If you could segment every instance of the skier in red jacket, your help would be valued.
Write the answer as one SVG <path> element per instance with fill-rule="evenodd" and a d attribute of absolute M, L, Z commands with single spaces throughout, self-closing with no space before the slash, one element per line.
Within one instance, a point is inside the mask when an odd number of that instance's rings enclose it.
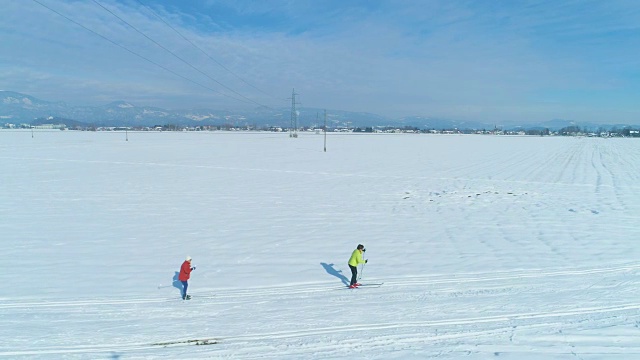
<path fill-rule="evenodd" d="M 191 296 L 187 295 L 188 281 L 189 280 L 191 271 L 195 270 L 196 267 L 191 267 L 191 263 L 192 259 L 190 256 L 187 256 L 186 259 L 181 266 L 181 268 L 178 279 L 180 280 L 183 286 L 183 290 L 182 297 L 183 300 L 190 300 Z"/>

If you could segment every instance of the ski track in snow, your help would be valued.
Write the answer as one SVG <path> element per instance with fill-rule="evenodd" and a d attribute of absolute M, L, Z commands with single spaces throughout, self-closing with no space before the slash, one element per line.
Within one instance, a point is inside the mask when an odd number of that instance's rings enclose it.
<path fill-rule="evenodd" d="M 241 353 L 234 350 L 230 353 L 250 358 L 277 358 L 278 356 L 262 354 L 264 346 L 273 341 L 293 342 L 295 348 L 295 339 L 305 338 L 303 355 L 312 346 L 326 357 L 330 357 L 332 346 L 339 354 L 342 347 L 331 343 L 341 343 L 341 339 L 355 333 L 373 331 L 378 335 L 366 341 L 371 351 L 379 347 L 441 342 L 454 344 L 462 339 L 488 338 L 509 333 L 514 334 L 535 329 L 537 334 L 558 329 L 568 329 L 613 318 L 627 317 L 640 323 L 640 303 L 621 303 L 615 305 L 573 306 L 541 312 L 508 312 L 485 316 L 454 316 L 460 309 L 454 307 L 454 315 L 437 320 L 419 321 L 358 322 L 354 324 L 282 331 L 270 331 L 237 335 L 203 336 L 193 339 L 179 339 L 173 338 L 159 339 L 150 343 L 132 342 L 92 345 L 75 345 L 38 348 L 34 346 L 20 350 L 0 350 L 0 357 L 113 353 L 127 354 L 127 358 L 145 357 L 144 352 L 158 347 L 169 348 L 192 346 L 219 346 L 220 350 L 208 349 L 207 356 L 221 356 L 228 352 L 227 348 L 241 343 Z M 499 295 L 502 302 L 518 294 L 522 287 L 521 279 L 536 279 L 534 292 L 563 277 L 574 280 L 578 277 L 602 276 L 593 286 L 613 276 L 617 279 L 638 271 L 640 264 L 622 264 L 618 266 L 597 268 L 544 270 L 520 270 L 507 273 L 470 273 L 447 275 L 386 279 L 382 288 L 346 290 L 351 298 L 353 294 L 377 297 L 384 301 L 384 297 L 398 294 L 399 298 L 409 299 L 420 289 L 427 292 L 421 300 L 428 302 L 438 299 L 438 285 L 456 286 L 439 290 L 447 297 L 454 296 L 456 291 L 465 290 L 475 297 Z M 111 312 L 127 314 L 133 310 L 128 306 L 161 303 L 201 306 L 205 312 L 209 306 L 219 311 L 221 305 L 250 307 L 259 300 L 266 303 L 276 303 L 293 297 L 302 301 L 314 297 L 328 297 L 328 301 L 341 301 L 345 296 L 330 290 L 345 288 L 322 284 L 299 284 L 287 286 L 275 286 L 247 289 L 225 289 L 214 295 L 196 292 L 190 304 L 183 304 L 175 299 L 103 299 L 76 301 L 46 301 L 16 304 L 0 302 L 0 310 L 23 311 L 30 314 L 39 308 L 53 308 L 55 312 L 71 307 L 73 312 L 80 311 L 84 306 L 94 309 L 109 307 Z M 638 282 L 627 280 L 622 286 L 636 289 Z M 453 309 L 436 301 L 443 313 Z M 496 287 L 506 291 L 500 292 L 486 290 Z M 572 294 L 582 289 L 570 289 Z M 294 351 L 286 353 L 290 356 L 295 355 Z M 120 320 L 126 322 L 126 317 Z"/>
<path fill-rule="evenodd" d="M 640 271 L 640 264 L 623 264 L 613 267 L 581 269 L 561 269 L 553 270 L 545 269 L 523 270 L 516 270 L 500 273 L 471 273 L 423 276 L 414 276 L 402 278 L 385 278 L 385 288 L 391 286 L 400 288 L 404 287 L 425 286 L 439 284 L 452 284 L 461 285 L 476 282 L 490 282 L 512 280 L 520 280 L 530 278 L 560 277 L 567 276 L 571 277 L 598 274 L 613 274 Z M 332 290 L 349 290 L 343 286 L 337 287 L 333 285 L 319 284 L 309 284 L 304 283 L 280 286 L 260 287 L 245 289 L 219 289 L 220 294 L 210 295 L 204 294 L 197 296 L 201 299 L 233 299 L 228 303 L 237 303 L 238 299 L 260 297 L 271 295 L 285 295 L 314 293 Z M 64 301 L 46 301 L 36 302 L 6 303 L 0 300 L 0 309 L 50 307 L 68 307 L 132 304 L 139 304 L 173 302 L 175 298 L 156 298 L 124 299 L 95 299 Z M 374 279 L 368 282 L 375 282 L 379 279 Z"/>

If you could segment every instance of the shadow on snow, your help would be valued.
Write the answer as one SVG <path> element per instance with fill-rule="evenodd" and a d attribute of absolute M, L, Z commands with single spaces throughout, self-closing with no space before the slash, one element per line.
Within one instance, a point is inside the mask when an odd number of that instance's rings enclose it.
<path fill-rule="evenodd" d="M 343 284 L 348 285 L 349 285 L 349 279 L 345 276 L 342 274 L 342 270 L 338 270 L 334 268 L 334 264 L 333 263 L 329 264 L 323 262 L 319 263 L 321 264 L 327 273 L 336 277 L 341 280 Z"/>
<path fill-rule="evenodd" d="M 173 279 L 173 283 L 172 281 L 173 287 L 174 287 L 178 289 L 182 296 L 183 286 L 180 280 L 179 279 L 179 271 L 176 271 L 174 276 Z"/>

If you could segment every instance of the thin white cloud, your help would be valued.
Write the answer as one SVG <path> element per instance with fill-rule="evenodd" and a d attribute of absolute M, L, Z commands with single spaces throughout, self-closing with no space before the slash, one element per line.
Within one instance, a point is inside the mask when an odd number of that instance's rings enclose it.
<path fill-rule="evenodd" d="M 604 112 L 620 110 L 620 117 L 631 119 L 639 114 L 632 109 L 633 97 L 623 96 L 638 89 L 636 69 L 640 58 L 638 30 L 640 11 L 633 3 L 622 1 L 535 1 L 488 3 L 484 1 L 421 1 L 360 3 L 283 1 L 274 3 L 213 1 L 197 12 L 156 3 L 148 5 L 178 30 L 237 75 L 278 98 L 285 99 L 295 87 L 304 106 L 372 112 L 390 116 L 422 115 L 483 120 L 577 118 L 592 121 Z M 0 29 L 5 34 L 0 41 L 0 66 L 4 87 L 37 95 L 54 94 L 58 100 L 74 103 L 112 100 L 155 101 L 151 105 L 165 107 L 246 106 L 188 82 L 96 36 L 33 2 L 9 3 L 0 15 Z M 45 1 L 46 5 L 121 45 L 173 71 L 222 92 L 228 92 L 145 38 L 92 2 Z M 248 97 L 273 106 L 287 106 L 245 84 L 198 51 L 136 1 L 101 0 L 105 7 L 212 77 Z M 206 11 L 221 6 L 241 20 L 244 15 L 253 23 L 234 23 Z M 588 99 L 603 91 L 618 93 L 625 101 L 595 102 Z M 583 102 L 562 97 L 578 90 L 585 95 Z M 268 15 L 266 23 L 255 23 L 260 14 Z M 553 102 L 547 94 L 557 95 Z M 20 81 L 17 71 L 27 80 Z"/>

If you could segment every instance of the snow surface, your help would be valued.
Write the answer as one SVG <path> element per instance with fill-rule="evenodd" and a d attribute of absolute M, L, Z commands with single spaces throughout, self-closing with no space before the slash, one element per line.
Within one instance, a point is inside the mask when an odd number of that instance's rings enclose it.
<path fill-rule="evenodd" d="M 377 135 L 329 134 L 327 153 L 323 152 L 323 136 L 303 133 L 296 139 L 278 133 L 141 133 L 101 132 L 40 132 L 0 131 L 0 271 L 0 358 L 83 359 L 283 359 L 640 359 L 640 289 L 639 285 L 640 141 L 633 139 L 419 135 Z M 362 283 L 384 282 L 384 286 L 345 290 L 349 270 L 345 261 L 359 242 L 367 247 Z M 174 277 L 187 254 L 197 267 L 190 282 L 191 301 L 181 301 Z"/>

